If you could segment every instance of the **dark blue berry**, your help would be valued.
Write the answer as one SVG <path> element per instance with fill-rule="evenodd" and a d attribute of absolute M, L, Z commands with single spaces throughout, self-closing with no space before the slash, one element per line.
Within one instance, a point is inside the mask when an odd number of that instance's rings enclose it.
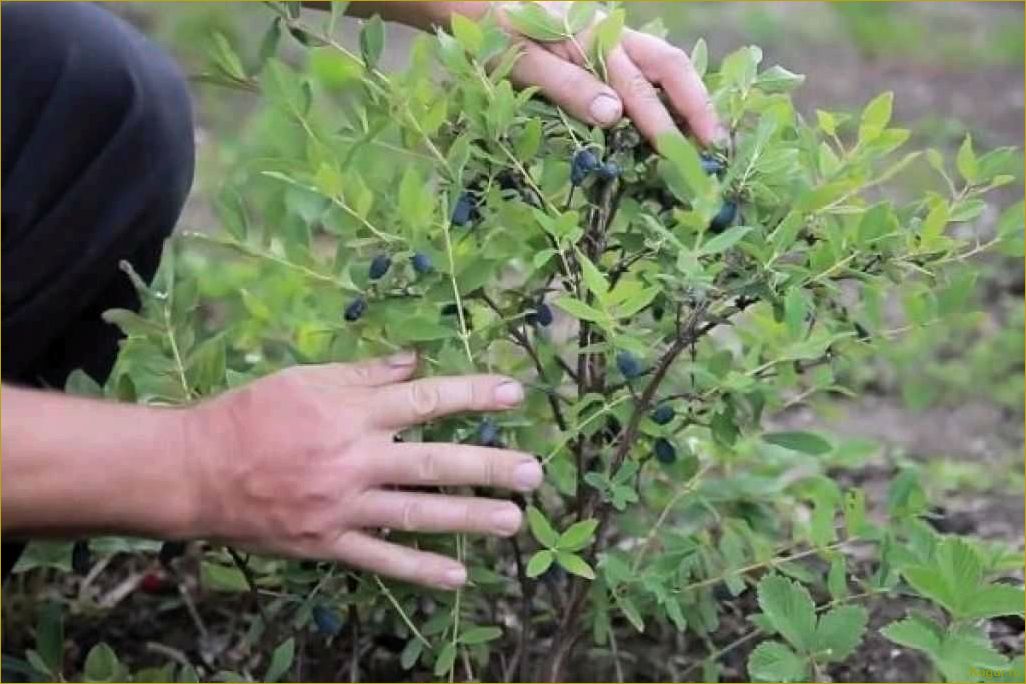
<path fill-rule="evenodd" d="M 73 572 L 78 575 L 87 575 L 91 565 L 91 554 L 88 541 L 81 540 L 75 542 L 72 549 L 72 555 L 71 564 Z"/>
<path fill-rule="evenodd" d="M 470 192 L 464 191 L 459 197 L 454 207 L 451 219 L 451 223 L 456 226 L 462 226 L 471 221 L 475 214 L 476 204 L 474 197 Z"/>
<path fill-rule="evenodd" d="M 367 301 L 362 297 L 358 297 L 347 305 L 344 311 L 344 316 L 345 320 L 351 322 L 359 320 L 363 315 L 367 308 Z"/>
<path fill-rule="evenodd" d="M 377 280 L 383 277 L 388 271 L 391 265 L 391 256 L 384 254 L 378 254 L 373 259 L 370 265 L 368 273 L 370 280 Z"/>
<path fill-rule="evenodd" d="M 654 444 L 654 452 L 656 457 L 659 462 L 668 465 L 673 464 L 676 459 L 676 449 L 669 441 L 663 438 L 658 438 Z"/>
<path fill-rule="evenodd" d="M 730 199 L 724 201 L 719 211 L 710 223 L 709 230 L 715 233 L 722 232 L 732 224 L 737 214 L 737 203 Z"/>
<path fill-rule="evenodd" d="M 159 553 L 159 559 L 162 564 L 167 565 L 173 560 L 183 555 L 186 548 L 186 543 L 182 541 L 167 541 L 162 544 Z"/>
<path fill-rule="evenodd" d="M 553 321 L 553 314 L 551 309 L 546 303 L 539 303 L 534 310 L 528 313 L 526 317 L 527 322 L 532 325 L 538 325 L 544 327 L 549 326 Z"/>
<path fill-rule="evenodd" d="M 329 636 L 336 636 L 341 632 L 343 624 L 340 616 L 334 610 L 322 605 L 316 605 L 312 610 L 312 616 L 318 631 Z"/>
<path fill-rule="evenodd" d="M 670 422 L 675 417 L 675 412 L 671 405 L 664 404 L 657 407 L 651 414 L 651 418 L 657 425 L 664 425 Z"/>
<path fill-rule="evenodd" d="M 490 419 L 486 418 L 478 425 L 477 438 L 478 443 L 484 446 L 497 446 L 499 442 L 498 438 L 499 434 L 499 430 L 495 423 Z"/>
<path fill-rule="evenodd" d="M 704 172 L 709 175 L 714 175 L 721 176 L 725 171 L 725 166 L 723 162 L 717 158 L 706 155 L 701 155 L 701 165 Z"/>
<path fill-rule="evenodd" d="M 600 163 L 594 152 L 588 149 L 584 148 L 577 151 L 572 158 L 571 169 L 571 183 L 574 185 L 580 185 L 590 173 L 594 172 L 600 168 Z"/>
<path fill-rule="evenodd" d="M 598 174 L 600 178 L 606 181 L 610 181 L 620 176 L 621 172 L 620 165 L 612 161 L 606 161 L 598 170 Z"/>
<path fill-rule="evenodd" d="M 420 251 L 411 256 L 411 263 L 415 272 L 419 274 L 425 274 L 431 271 L 433 267 L 430 257 Z"/>
<path fill-rule="evenodd" d="M 629 379 L 639 376 L 642 372 L 641 362 L 631 353 L 627 351 L 620 351 L 616 357 L 616 363 L 617 367 L 624 376 Z"/>

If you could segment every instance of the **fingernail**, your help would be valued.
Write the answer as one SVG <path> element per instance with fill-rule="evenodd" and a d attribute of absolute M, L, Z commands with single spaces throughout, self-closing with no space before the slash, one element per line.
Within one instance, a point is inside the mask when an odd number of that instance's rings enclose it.
<path fill-rule="evenodd" d="M 541 484 L 543 477 L 543 473 L 539 464 L 535 461 L 526 461 L 515 467 L 513 474 L 515 486 L 522 491 L 530 491 L 535 489 Z"/>
<path fill-rule="evenodd" d="M 403 351 L 390 356 L 386 359 L 386 363 L 391 367 L 398 368 L 407 367 L 415 364 L 417 360 L 417 356 L 416 352 L 410 351 Z"/>
<path fill-rule="evenodd" d="M 622 117 L 622 106 L 618 98 L 605 94 L 601 94 L 594 98 L 590 106 L 590 114 L 597 123 L 604 125 L 610 125 L 615 123 Z"/>
<path fill-rule="evenodd" d="M 515 506 L 504 506 L 492 514 L 491 521 L 493 528 L 501 532 L 511 534 L 517 531 L 521 525 L 522 515 L 519 509 Z"/>
<path fill-rule="evenodd" d="M 457 588 L 465 584 L 467 579 L 466 571 L 463 567 L 446 570 L 444 573 L 442 579 L 444 585 L 453 588 Z"/>
<path fill-rule="evenodd" d="M 518 382 L 512 381 L 506 381 L 499 385 L 495 390 L 494 395 L 496 402 L 502 405 L 511 406 L 519 404 L 523 398 L 523 388 Z"/>

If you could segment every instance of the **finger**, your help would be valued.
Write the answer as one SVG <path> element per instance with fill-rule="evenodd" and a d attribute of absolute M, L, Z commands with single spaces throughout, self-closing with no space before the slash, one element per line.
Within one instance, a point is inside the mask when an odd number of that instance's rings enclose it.
<path fill-rule="evenodd" d="M 384 541 L 361 532 L 349 531 L 342 535 L 335 545 L 333 557 L 349 565 L 396 579 L 426 586 L 452 590 L 466 583 L 466 570 L 461 564 L 450 558 L 437 554 L 415 550 L 407 547 Z"/>
<path fill-rule="evenodd" d="M 645 137 L 654 144 L 658 136 L 664 133 L 678 130 L 677 126 L 661 101 L 657 91 L 651 82 L 633 62 L 621 45 L 612 49 L 607 56 L 607 70 L 611 84 L 622 97 L 626 113 Z"/>
<path fill-rule="evenodd" d="M 509 409 L 519 404 L 523 398 L 523 389 L 520 384 L 506 377 L 495 375 L 469 375 L 427 378 L 381 388 L 373 394 L 369 408 L 374 423 L 385 429 L 399 429 L 456 413 L 472 411 L 495 411 Z"/>
<path fill-rule="evenodd" d="M 366 493 L 360 498 L 358 510 L 353 511 L 355 524 L 364 527 L 383 527 L 411 532 L 458 532 L 487 534 L 506 537 L 516 533 L 522 525 L 522 513 L 515 504 L 494 499 L 395 491 L 373 490 Z"/>
<path fill-rule="evenodd" d="M 333 384 L 349 386 L 375 387 L 404 381 L 412 377 L 417 365 L 417 356 L 415 352 L 400 352 L 391 356 L 351 363 L 333 363 L 302 367 L 304 371 Z"/>
<path fill-rule="evenodd" d="M 531 491 L 541 484 L 543 473 L 537 459 L 528 454 L 511 450 L 441 443 L 392 444 L 372 467 L 368 476 L 371 484 L 383 485 L 430 486 L 486 486 L 521 491 Z"/>
<path fill-rule="evenodd" d="M 521 87 L 538 86 L 547 97 L 574 117 L 590 125 L 611 126 L 619 121 L 623 114 L 623 105 L 617 92 L 577 65 L 534 44 L 526 43 L 522 54 L 511 73 L 513 80 Z"/>
<path fill-rule="evenodd" d="M 627 32 L 621 44 L 632 61 L 649 80 L 660 85 L 669 98 L 673 107 L 687 122 L 693 132 L 703 144 L 710 144 L 725 136 L 707 89 L 685 53 L 679 49 L 654 36 L 638 32 Z"/>

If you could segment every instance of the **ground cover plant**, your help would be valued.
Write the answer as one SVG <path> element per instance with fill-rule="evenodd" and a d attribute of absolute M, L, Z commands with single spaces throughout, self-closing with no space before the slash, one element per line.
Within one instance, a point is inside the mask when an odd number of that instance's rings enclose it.
<path fill-rule="evenodd" d="M 538 454 L 546 467 L 546 486 L 526 502 L 528 529 L 508 541 L 422 534 L 408 540 L 466 561 L 472 583 L 456 593 L 431 592 L 328 564 L 253 557 L 228 549 L 164 545 L 160 561 L 174 574 L 197 562 L 203 584 L 250 600 L 239 647 L 251 655 L 235 668 L 173 666 L 131 674 L 136 678 L 286 679 L 305 660 L 325 659 L 338 677 L 557 681 L 565 678 L 717 680 L 724 660 L 743 649 L 749 679 L 776 681 L 820 680 L 857 653 L 874 606 L 900 595 L 914 607 L 880 629 L 885 639 L 927 655 L 938 678 L 956 681 L 1022 680 L 1022 654 L 1002 654 L 990 643 L 989 620 L 1022 614 L 1021 553 L 1005 545 L 940 533 L 928 523 L 930 505 L 916 469 L 898 472 L 881 502 L 830 475 L 832 465 L 846 458 L 844 443 L 817 432 L 766 429 L 765 417 L 821 394 L 852 394 L 846 381 L 895 338 L 928 328 L 964 307 L 969 285 L 959 264 L 987 249 L 1022 253 L 1023 203 L 1003 214 L 997 235 L 983 239 L 963 230 L 987 208 L 987 192 L 1015 180 L 1006 171 L 1013 149 L 979 150 L 967 136 L 953 160 L 933 150 L 907 151 L 908 131 L 891 125 L 893 94 L 884 92 L 853 113 L 819 110 L 811 121 L 797 114 L 789 95 L 804 79 L 781 66 L 764 66 L 759 48 L 743 46 L 712 65 L 702 41 L 690 52 L 732 134 L 723 149 L 699 149 L 684 132 L 647 144 L 628 122 L 606 131 L 585 127 L 506 79 L 517 49 L 492 21 L 455 20 L 450 30 L 415 42 L 407 71 L 385 74 L 378 67 L 385 37 L 380 20 L 367 21 L 355 48 L 334 38 L 340 3 L 322 25 L 289 4 L 273 4 L 259 64 L 245 64 L 225 40 L 217 41 L 209 80 L 256 92 L 267 104 L 265 145 L 249 152 L 219 198 L 219 231 L 184 235 L 170 244 L 155 282 L 134 281 L 144 301 L 143 313 L 107 312 L 127 335 L 116 370 L 103 388 L 76 374 L 69 389 L 151 404 L 189 404 L 290 365 L 358 359 L 416 347 L 425 375 L 497 370 L 521 379 L 529 391 L 523 410 L 506 415 L 438 422 L 403 438 L 505 445 Z M 510 14 L 517 29 L 537 40 L 563 40 L 594 18 L 595 4 L 579 3 L 563 25 L 526 2 Z M 44 611 L 26 669 L 56 676 L 62 665 L 59 613 Z M 587 48 L 589 67 L 599 74 L 625 19 L 613 6 Z M 887 187 L 916 164 L 933 169 L 939 190 L 894 200 Z M 109 646 L 97 645 L 84 661 L 86 678 L 115 681 L 129 674 Z M 632 654 L 645 641 L 678 644 L 678 655 L 656 666 Z M 916 289 L 898 326 L 883 305 L 897 286 Z M 715 639 L 721 619 L 740 612 L 751 629 L 728 643 Z M 298 40 L 307 52 L 301 67 L 275 57 L 280 40 Z M 88 572 L 85 545 L 73 557 Z"/>

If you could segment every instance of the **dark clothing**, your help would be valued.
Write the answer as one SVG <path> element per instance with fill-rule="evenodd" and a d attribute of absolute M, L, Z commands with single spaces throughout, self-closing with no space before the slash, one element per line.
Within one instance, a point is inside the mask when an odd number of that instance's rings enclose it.
<path fill-rule="evenodd" d="M 2 381 L 61 389 L 69 372 L 80 367 L 101 383 L 108 376 L 117 351 L 118 329 L 101 321 L 100 314 L 108 308 L 139 308 L 135 292 L 117 263 L 127 259 L 147 281 L 158 265 L 162 244 L 175 224 L 192 181 L 194 157 L 191 106 L 185 80 L 171 59 L 132 27 L 103 8 L 91 4 L 69 3 L 3 3 L 2 8 L 2 122 L 2 222 L 0 226 L 0 257 L 2 261 Z M 3 546 L 3 571 L 5 578 L 21 549 L 5 542 Z"/>

